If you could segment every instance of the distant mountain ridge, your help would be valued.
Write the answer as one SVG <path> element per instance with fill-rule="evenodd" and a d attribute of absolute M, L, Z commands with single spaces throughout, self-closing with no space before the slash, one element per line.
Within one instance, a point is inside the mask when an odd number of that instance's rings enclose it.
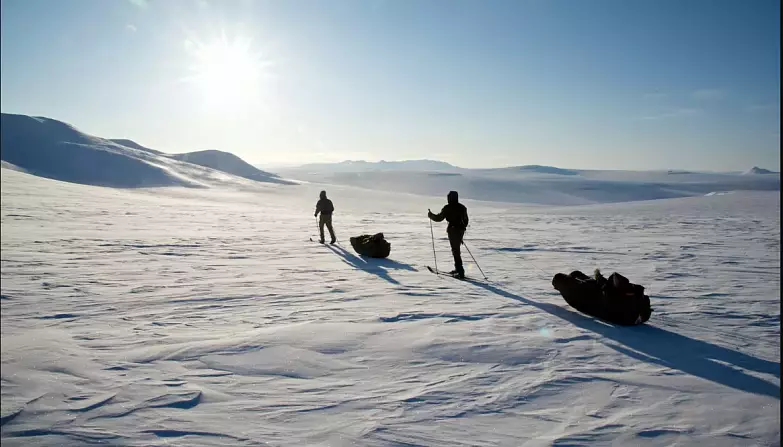
<path fill-rule="evenodd" d="M 288 168 L 290 170 L 326 170 L 334 172 L 395 171 L 427 171 L 454 172 L 462 169 L 445 162 L 434 160 L 424 159 L 414 160 L 388 161 L 382 160 L 378 162 L 370 162 L 362 160 L 348 160 L 337 163 L 315 163 L 307 164 L 296 167 Z"/>
<path fill-rule="evenodd" d="M 416 160 L 407 160 L 370 162 L 363 160 L 348 160 L 331 163 L 311 163 L 299 165 L 291 165 L 279 167 L 280 172 L 296 172 L 311 171 L 325 173 L 329 172 L 333 173 L 402 171 L 415 172 L 489 172 L 497 171 L 516 172 L 526 174 L 536 174 L 572 176 L 594 172 L 644 173 L 665 173 L 669 175 L 718 175 L 751 174 L 780 174 L 777 172 L 757 167 L 744 172 L 738 171 L 719 172 L 680 170 L 681 169 L 639 171 L 625 170 L 570 169 L 544 165 L 525 165 L 490 168 L 467 168 L 459 167 L 443 161 L 427 159 L 420 159 Z"/>
<path fill-rule="evenodd" d="M 754 166 L 750 169 L 743 174 L 747 175 L 759 175 L 774 174 L 778 174 L 780 173 Z"/>
<path fill-rule="evenodd" d="M 451 190 L 458 190 L 461 198 L 497 202 L 570 205 L 664 199 L 715 194 L 716 191 L 780 191 L 780 179 L 778 174 L 758 175 L 741 175 L 737 173 L 718 173 L 677 170 L 639 171 L 570 169 L 539 165 L 529 165 L 484 169 L 468 169 L 430 160 L 406 160 L 395 162 L 348 161 L 340 163 L 311 164 L 280 171 L 291 178 L 326 185 L 331 184 L 414 194 L 440 196 Z"/>
<path fill-rule="evenodd" d="M 253 166 L 231 153 L 215 150 L 168 154 L 144 146 L 129 139 L 105 139 L 83 133 L 69 124 L 47 118 L 2 113 L 2 143 L 0 147 L 3 168 L 16 169 L 35 175 L 76 183 L 125 188 L 173 186 L 201 187 L 224 186 L 256 189 L 258 184 L 294 184 L 298 181 L 326 185 L 341 185 L 392 192 L 442 197 L 449 190 L 458 190 L 462 199 L 564 206 L 598 203 L 639 201 L 714 194 L 733 191 L 780 191 L 780 174 L 756 167 L 746 172 L 722 173 L 679 171 L 638 171 L 569 169 L 537 165 L 528 165 L 489 169 L 466 169 L 440 161 L 427 159 L 377 162 L 357 161 L 311 164 L 280 171 L 291 181 Z"/>
<path fill-rule="evenodd" d="M 535 165 L 525 165 L 521 166 L 508 168 L 505 169 L 510 169 L 517 170 L 521 172 L 525 172 L 545 174 L 560 175 L 578 175 L 580 171 L 576 170 L 566 169 L 549 166 Z"/>

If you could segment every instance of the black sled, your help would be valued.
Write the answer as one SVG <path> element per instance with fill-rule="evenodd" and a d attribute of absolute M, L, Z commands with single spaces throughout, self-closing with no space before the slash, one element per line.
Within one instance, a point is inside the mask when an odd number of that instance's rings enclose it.
<path fill-rule="evenodd" d="M 592 278 L 579 271 L 575 271 L 568 275 L 561 273 L 556 274 L 552 281 L 553 287 L 560 292 L 567 303 L 572 307 L 583 313 L 608 322 L 620 325 L 629 326 L 642 324 L 648 321 L 652 312 L 649 297 L 644 294 L 644 287 L 630 282 L 627 278 L 615 272 L 607 278 L 603 277 L 598 269 Z"/>

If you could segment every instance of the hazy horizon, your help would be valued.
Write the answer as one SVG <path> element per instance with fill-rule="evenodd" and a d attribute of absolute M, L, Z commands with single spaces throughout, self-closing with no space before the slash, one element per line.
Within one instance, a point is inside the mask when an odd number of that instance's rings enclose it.
<path fill-rule="evenodd" d="M 83 132 L 105 138 L 125 138 L 170 154 L 212 149 L 230 152 L 257 166 L 293 166 L 354 160 L 440 160 L 465 169 L 533 165 L 580 169 L 742 172 L 754 166 L 780 172 L 780 2 L 768 0 L 749 3 L 718 1 L 625 3 L 606 1 L 575 3 L 564 1 L 423 2 L 349 1 L 338 3 L 189 0 L 60 1 L 48 0 L 2 0 L 0 106 L 2 112 L 43 116 L 70 123 Z"/>
<path fill-rule="evenodd" d="M 500 169 L 517 167 L 532 166 L 553 167 L 561 169 L 580 170 L 623 171 L 638 171 L 642 172 L 653 171 L 657 172 L 664 171 L 676 171 L 700 173 L 740 173 L 745 172 L 753 168 L 759 168 L 769 170 L 776 174 L 781 173 L 774 167 L 768 167 L 755 165 L 751 165 L 744 169 L 722 170 L 696 169 L 684 169 L 676 167 L 651 169 L 605 169 L 585 168 L 578 166 L 570 166 L 568 165 L 560 166 L 533 164 L 500 165 L 478 168 L 468 168 L 443 161 L 444 160 L 430 159 L 377 159 L 375 160 L 344 160 L 333 162 L 315 162 L 293 163 L 273 163 L 269 164 L 261 163 L 251 163 L 256 167 L 260 169 L 290 169 L 308 165 L 333 164 L 339 164 L 349 162 L 364 162 L 373 164 L 377 164 L 382 162 L 391 163 L 397 163 L 423 161 L 430 161 L 447 163 L 456 168 L 463 169 Z"/>
<path fill-rule="evenodd" d="M 725 170 L 703 169 L 685 169 L 677 167 L 646 169 L 598 168 L 587 168 L 579 166 L 572 166 L 566 165 L 562 166 L 533 164 L 522 164 L 487 166 L 478 168 L 474 168 L 457 165 L 444 160 L 425 158 L 381 159 L 348 159 L 336 161 L 307 161 L 280 163 L 255 163 L 242 159 L 255 168 L 266 170 L 278 169 L 288 171 L 307 166 L 336 166 L 348 163 L 359 163 L 376 164 L 387 163 L 391 164 L 398 163 L 432 162 L 437 163 L 444 163 L 456 169 L 483 170 L 502 169 L 520 167 L 552 167 L 566 170 L 636 172 L 679 172 L 728 174 L 735 173 L 743 173 L 753 169 L 759 168 L 770 171 L 775 175 L 781 172 L 775 167 L 770 167 L 755 165 L 740 169 Z M 103 136 L 86 133 L 70 123 L 64 123 L 74 127 L 77 131 L 93 137 L 102 138 L 109 141 L 122 143 L 124 141 L 130 142 L 149 149 L 160 150 L 131 138 L 110 138 Z M 230 151 L 218 149 L 195 149 L 197 150 L 171 152 L 161 151 L 164 155 L 184 155 L 199 152 L 217 151 L 237 155 Z M 54 118 L 37 115 L 26 115 L 2 112 L 4 114 L 26 116 L 37 118 L 53 119 Z"/>

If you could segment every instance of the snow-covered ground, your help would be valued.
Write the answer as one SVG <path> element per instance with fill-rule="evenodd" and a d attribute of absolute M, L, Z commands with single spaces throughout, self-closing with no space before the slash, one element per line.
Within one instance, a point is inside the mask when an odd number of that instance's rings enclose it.
<path fill-rule="evenodd" d="M 429 274 L 424 266 L 434 264 L 426 208 L 439 209 L 446 199 L 410 195 L 337 186 L 326 188 L 336 205 L 335 226 L 342 244 L 332 248 L 308 241 L 316 233 L 312 212 L 320 186 L 258 184 L 239 191 L 224 187 L 198 189 L 182 187 L 124 190 L 63 183 L 2 168 L 2 445 L 304 445 L 429 446 L 658 445 L 757 446 L 780 445 L 780 192 L 748 192 L 653 201 L 557 208 L 468 202 L 472 223 L 465 240 L 491 282 L 462 282 Z M 607 325 L 572 310 L 551 286 L 552 275 L 577 269 L 590 273 L 598 266 L 606 275 L 615 270 L 647 288 L 655 310 L 648 324 L 632 328 Z M 383 231 L 393 247 L 389 260 L 362 260 L 349 248 L 348 236 Z M 451 268 L 444 224 L 435 224 L 438 267 Z M 468 276 L 481 278 L 474 264 L 468 263 Z"/>

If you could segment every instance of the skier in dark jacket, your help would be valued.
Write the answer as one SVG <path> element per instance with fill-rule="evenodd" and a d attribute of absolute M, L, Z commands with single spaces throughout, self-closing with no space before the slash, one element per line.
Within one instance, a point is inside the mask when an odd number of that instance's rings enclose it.
<path fill-rule="evenodd" d="M 457 191 L 450 191 L 447 196 L 448 203 L 444 206 L 439 214 L 434 214 L 428 209 L 428 216 L 432 221 L 440 222 L 445 219 L 448 222 L 447 231 L 452 253 L 454 258 L 455 270 L 450 273 L 461 279 L 465 277 L 460 251 L 460 247 L 463 241 L 463 237 L 469 222 L 467 210 L 465 206 L 458 201 L 458 195 Z"/>
<path fill-rule="evenodd" d="M 321 215 L 319 221 L 320 238 L 319 242 L 323 244 L 325 240 L 324 229 L 324 224 L 327 228 L 331 237 L 331 244 L 336 243 L 336 238 L 332 224 L 332 215 L 334 208 L 332 201 L 327 198 L 325 190 L 320 192 L 319 200 L 316 205 L 314 216 L 318 217 L 319 212 Z"/>

